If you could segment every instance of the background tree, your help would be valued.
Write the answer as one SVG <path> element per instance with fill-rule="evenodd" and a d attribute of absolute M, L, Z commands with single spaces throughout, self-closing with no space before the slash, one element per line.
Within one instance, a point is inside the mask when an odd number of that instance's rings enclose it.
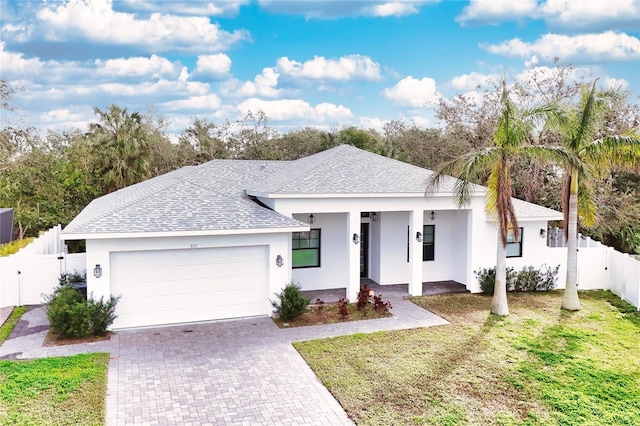
<path fill-rule="evenodd" d="M 95 172 L 102 177 L 102 182 L 105 193 L 109 193 L 135 183 L 145 180 L 151 176 L 149 165 L 151 141 L 152 137 L 147 126 L 144 125 L 141 114 L 137 112 L 129 113 L 126 108 L 122 108 L 116 105 L 111 105 L 104 112 L 95 106 L 94 111 L 100 122 L 89 124 L 89 130 L 86 135 L 91 144 L 93 157 L 95 161 Z"/>

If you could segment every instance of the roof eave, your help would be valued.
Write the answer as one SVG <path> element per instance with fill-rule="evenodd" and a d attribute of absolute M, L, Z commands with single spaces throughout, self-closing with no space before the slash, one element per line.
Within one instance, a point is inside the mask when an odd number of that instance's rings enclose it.
<path fill-rule="evenodd" d="M 246 190 L 247 195 L 265 199 L 311 199 L 350 198 L 405 198 L 428 197 L 450 197 L 454 195 L 451 193 L 443 193 L 425 194 L 425 192 L 390 193 L 272 193 Z M 472 194 L 475 195 L 484 195 L 482 194 Z"/>
<path fill-rule="evenodd" d="M 95 233 L 68 233 L 62 232 L 60 237 L 64 240 L 103 239 L 119 239 L 142 238 L 179 237 L 210 236 L 244 235 L 255 234 L 285 233 L 305 231 L 311 230 L 308 225 L 302 224 L 298 226 L 291 226 L 275 228 L 259 228 L 237 229 L 211 230 L 175 231 L 147 232 L 127 232 Z"/>

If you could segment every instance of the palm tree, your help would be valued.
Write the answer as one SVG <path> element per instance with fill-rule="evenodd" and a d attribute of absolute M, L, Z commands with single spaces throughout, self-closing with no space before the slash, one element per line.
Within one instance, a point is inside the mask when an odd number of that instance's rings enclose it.
<path fill-rule="evenodd" d="M 579 160 L 580 165 L 565 168 L 563 191 L 563 207 L 565 230 L 567 241 L 567 265 L 566 284 L 562 304 L 563 309 L 575 311 L 581 309 L 577 291 L 577 240 L 578 216 L 584 225 L 589 226 L 595 223 L 596 206 L 591 191 L 591 179 L 608 174 L 612 168 L 640 168 L 640 139 L 637 135 L 597 137 L 601 122 L 610 103 L 621 98 L 617 90 L 597 91 L 596 82 L 589 86 L 583 86 L 579 106 L 568 113 L 567 118 L 560 127 L 563 146 L 574 154 Z"/>
<path fill-rule="evenodd" d="M 551 104 L 529 109 L 518 109 L 512 100 L 505 81 L 502 80 L 499 115 L 496 129 L 492 139 L 493 144 L 468 153 L 443 164 L 433 176 L 430 184 L 437 186 L 446 175 L 451 175 L 457 178 L 455 189 L 456 203 L 460 206 L 467 204 L 470 200 L 473 182 L 479 182 L 488 172 L 486 200 L 486 212 L 493 217 L 498 226 L 497 251 L 495 284 L 491 312 L 496 315 L 505 316 L 509 314 L 506 292 L 506 250 L 508 233 L 512 232 L 516 242 L 520 238 L 518 223 L 512 202 L 511 166 L 516 158 L 523 158 L 539 160 L 554 160 L 562 163 L 571 161 L 570 155 L 561 147 L 553 147 L 530 144 L 537 126 L 549 119 L 556 118 L 557 108 Z"/>

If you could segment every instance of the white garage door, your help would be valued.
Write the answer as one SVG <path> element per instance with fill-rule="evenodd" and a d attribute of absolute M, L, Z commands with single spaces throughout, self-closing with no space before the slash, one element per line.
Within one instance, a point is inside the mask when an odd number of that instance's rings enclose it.
<path fill-rule="evenodd" d="M 268 277 L 267 246 L 238 247 L 122 252 L 113 252 L 110 257 L 111 293 L 116 296 L 121 295 L 116 310 L 118 317 L 113 324 L 114 328 L 133 327 L 240 317 L 266 314 L 269 308 L 268 295 Z"/>

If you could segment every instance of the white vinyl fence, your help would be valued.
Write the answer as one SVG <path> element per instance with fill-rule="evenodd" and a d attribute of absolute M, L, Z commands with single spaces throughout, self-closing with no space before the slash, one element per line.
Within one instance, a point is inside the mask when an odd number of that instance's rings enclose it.
<path fill-rule="evenodd" d="M 614 249 L 583 235 L 579 235 L 578 242 L 578 288 L 582 290 L 602 289 L 611 291 L 640 310 L 640 260 L 627 254 L 619 252 Z M 548 232 L 548 245 L 551 251 L 560 250 L 565 246 L 563 231 L 558 228 L 551 228 Z M 560 288 L 564 288 L 564 277 L 560 277 L 561 283 Z"/>
<path fill-rule="evenodd" d="M 84 273 L 86 269 L 86 253 L 72 254 L 66 253 L 66 247 L 60 238 L 61 226 L 58 225 L 43 234 L 15 254 L 5 257 L 0 257 L 0 307 L 40 304 L 44 303 L 42 294 L 50 295 L 58 284 L 60 275 L 64 273 Z"/>

